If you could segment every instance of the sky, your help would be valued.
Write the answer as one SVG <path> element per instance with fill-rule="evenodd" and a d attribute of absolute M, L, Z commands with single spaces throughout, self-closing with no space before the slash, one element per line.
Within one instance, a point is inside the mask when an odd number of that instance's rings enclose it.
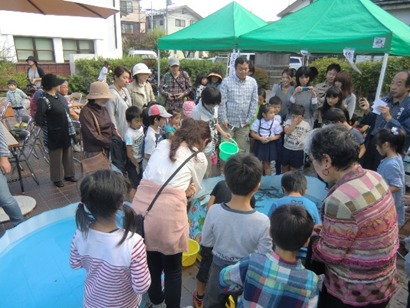
<path fill-rule="evenodd" d="M 276 15 L 296 0 L 237 0 L 235 1 L 265 21 L 274 21 L 278 19 Z M 203 17 L 206 17 L 230 3 L 233 0 L 173 0 L 174 5 L 187 5 Z M 141 9 L 150 9 L 152 4 L 153 9 L 160 9 L 165 8 L 166 0 L 141 0 Z"/>

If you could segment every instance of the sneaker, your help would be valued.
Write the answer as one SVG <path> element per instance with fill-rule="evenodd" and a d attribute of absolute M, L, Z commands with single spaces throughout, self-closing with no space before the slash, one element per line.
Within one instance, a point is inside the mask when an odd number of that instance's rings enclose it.
<path fill-rule="evenodd" d="M 197 297 L 198 291 L 195 291 L 194 296 L 194 307 L 197 308 L 203 308 L 203 300 L 198 300 Z"/>
<path fill-rule="evenodd" d="M 25 128 L 27 127 L 27 123 L 23 123 L 22 125 L 24 129 Z"/>
<path fill-rule="evenodd" d="M 20 126 L 20 123 L 16 123 L 14 127 L 17 128 L 21 127 Z"/>
<path fill-rule="evenodd" d="M 73 149 L 74 152 L 81 152 L 81 146 L 78 144 L 74 144 Z"/>

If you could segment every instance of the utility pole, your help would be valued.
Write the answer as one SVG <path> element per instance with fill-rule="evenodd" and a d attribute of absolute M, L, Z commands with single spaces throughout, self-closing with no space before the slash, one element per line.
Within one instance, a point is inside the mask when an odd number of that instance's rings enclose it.
<path fill-rule="evenodd" d="M 169 0 L 166 0 L 166 19 L 165 17 L 166 21 L 165 19 L 166 25 L 166 35 L 168 35 L 168 6 Z"/>

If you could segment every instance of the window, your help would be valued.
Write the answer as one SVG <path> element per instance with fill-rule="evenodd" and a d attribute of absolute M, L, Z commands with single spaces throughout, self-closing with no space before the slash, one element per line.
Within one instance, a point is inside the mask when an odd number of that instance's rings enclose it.
<path fill-rule="evenodd" d="M 194 24 L 196 22 L 194 20 L 190 20 L 190 25 Z"/>
<path fill-rule="evenodd" d="M 124 34 L 129 33 L 127 34 L 140 33 L 140 24 L 137 22 L 121 22 L 122 28 L 122 33 Z"/>
<path fill-rule="evenodd" d="M 133 6 L 131 1 L 120 1 L 120 11 L 125 14 L 129 14 L 133 12 Z"/>
<path fill-rule="evenodd" d="M 14 37 L 14 42 L 16 50 L 17 56 L 19 62 L 24 62 L 28 56 L 34 56 L 39 62 L 43 61 L 44 62 L 54 62 L 54 52 L 53 43 L 52 39 L 48 38 L 21 37 Z"/>
<path fill-rule="evenodd" d="M 62 40 L 63 46 L 63 50 L 64 60 L 65 62 L 69 62 L 69 55 L 72 54 L 94 54 L 94 42 L 91 40 L 78 40 L 68 39 L 64 39 Z"/>
<path fill-rule="evenodd" d="M 185 20 L 176 19 L 175 22 L 175 26 L 178 27 L 185 27 Z"/>
<path fill-rule="evenodd" d="M 134 28 L 132 23 L 124 22 L 121 23 L 122 27 L 122 33 L 132 33 L 130 34 L 134 33 Z"/>
<path fill-rule="evenodd" d="M 160 20 L 159 23 L 160 26 L 163 26 L 164 24 L 164 20 Z"/>

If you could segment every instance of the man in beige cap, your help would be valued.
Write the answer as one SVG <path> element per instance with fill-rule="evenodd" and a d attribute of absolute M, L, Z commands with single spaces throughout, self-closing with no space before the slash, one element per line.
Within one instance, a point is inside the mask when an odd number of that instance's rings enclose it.
<path fill-rule="evenodd" d="M 159 93 L 167 98 L 166 105 L 167 109 L 177 107 L 182 108 L 184 102 L 184 98 L 188 96 L 194 89 L 191 82 L 190 77 L 186 71 L 180 71 L 180 64 L 178 58 L 173 57 L 168 60 L 168 64 L 170 71 L 165 74 L 162 78 L 159 88 Z"/>

